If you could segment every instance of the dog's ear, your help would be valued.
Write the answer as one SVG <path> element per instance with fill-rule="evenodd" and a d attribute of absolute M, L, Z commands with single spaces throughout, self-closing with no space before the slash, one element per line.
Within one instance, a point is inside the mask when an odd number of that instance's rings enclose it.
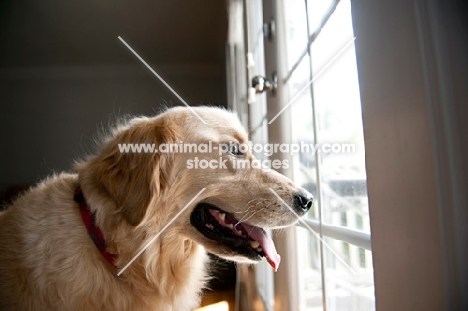
<path fill-rule="evenodd" d="M 175 125 L 160 124 L 163 123 L 145 120 L 132 125 L 120 132 L 110 141 L 104 147 L 100 154 L 93 160 L 94 178 L 115 202 L 121 215 L 132 225 L 138 225 L 145 215 L 151 200 L 154 196 L 159 196 L 164 189 L 172 165 L 171 155 L 149 150 L 138 152 L 126 152 L 121 149 L 124 144 L 132 144 L 136 146 L 146 146 L 155 150 L 159 149 L 160 144 L 173 144 L 177 142 L 177 131 Z"/>

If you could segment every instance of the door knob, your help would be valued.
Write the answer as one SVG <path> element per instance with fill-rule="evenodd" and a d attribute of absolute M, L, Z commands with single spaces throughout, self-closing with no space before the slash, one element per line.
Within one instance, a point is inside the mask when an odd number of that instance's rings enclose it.
<path fill-rule="evenodd" d="M 256 76 L 252 78 L 252 88 L 255 89 L 255 93 L 258 94 L 268 91 L 272 92 L 274 96 L 276 91 L 277 85 L 277 80 L 276 73 L 273 73 L 271 79 L 268 79 L 262 76 Z"/>

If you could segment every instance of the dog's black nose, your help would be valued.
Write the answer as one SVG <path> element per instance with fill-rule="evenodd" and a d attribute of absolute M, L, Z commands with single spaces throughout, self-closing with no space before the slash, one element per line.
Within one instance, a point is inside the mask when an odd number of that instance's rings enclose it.
<path fill-rule="evenodd" d="M 304 214 L 312 207 L 313 201 L 313 195 L 308 192 L 304 190 L 300 191 L 294 195 L 294 207 L 300 214 Z"/>

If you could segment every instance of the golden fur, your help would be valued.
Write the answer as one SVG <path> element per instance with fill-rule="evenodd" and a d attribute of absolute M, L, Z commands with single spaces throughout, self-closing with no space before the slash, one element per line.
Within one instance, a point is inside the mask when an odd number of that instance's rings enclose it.
<path fill-rule="evenodd" d="M 118 143 L 197 143 L 238 141 L 246 142 L 247 135 L 234 115 L 224 110 L 204 107 L 194 109 L 208 124 L 204 124 L 186 108 L 173 108 L 154 118 L 135 118 L 125 126 L 117 128 L 103 144 L 97 154 L 77 164 L 75 174 L 62 173 L 47 179 L 20 197 L 0 215 L 0 310 L 163 310 L 188 311 L 198 306 L 200 299 L 199 295 L 207 276 L 206 267 L 207 257 L 205 249 L 220 256 L 234 260 L 251 262 L 218 243 L 205 237 L 190 224 L 190 213 L 198 202 L 209 202 L 223 207 L 229 213 L 254 212 L 247 222 L 262 227 L 279 227 L 293 224 L 296 219 L 267 188 L 274 188 L 288 204 L 292 202 L 292 196 L 298 189 L 290 180 L 272 171 L 268 172 L 258 169 L 236 170 L 228 165 L 228 169 L 208 170 L 187 169 L 185 162 L 195 154 L 133 153 L 120 153 Z M 80 185 L 90 209 L 96 216 L 96 222 L 104 234 L 109 252 L 116 255 L 116 267 L 123 268 L 150 239 L 154 237 L 202 188 L 207 188 L 155 241 L 151 246 L 126 269 L 122 275 L 117 276 L 118 270 L 106 261 L 88 236 L 73 195 Z M 219 159 L 219 154 L 215 152 L 198 156 L 208 159 Z M 247 153 L 246 158 L 252 160 L 253 156 Z"/>

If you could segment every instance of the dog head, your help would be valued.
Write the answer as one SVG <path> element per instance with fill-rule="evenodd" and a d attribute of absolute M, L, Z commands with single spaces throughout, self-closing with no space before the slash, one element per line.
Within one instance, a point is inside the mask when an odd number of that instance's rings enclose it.
<path fill-rule="evenodd" d="M 248 142 L 247 134 L 235 114 L 217 108 L 197 107 L 192 109 L 179 107 L 173 108 L 154 118 L 136 118 L 127 126 L 117 130 L 98 155 L 78 168 L 81 181 L 93 180 L 103 193 L 115 203 L 114 211 L 106 211 L 132 226 L 159 230 L 168 225 L 167 232 L 196 242 L 204 246 L 208 251 L 221 257 L 242 262 L 253 262 L 265 257 L 275 270 L 278 266 L 280 258 L 271 239 L 265 232 L 264 228 L 278 228 L 292 225 L 312 206 L 312 195 L 303 189 L 296 186 L 287 178 L 271 170 L 265 170 L 257 165 L 254 155 L 244 147 Z M 126 151 L 121 147 L 125 144 L 135 147 Z"/>

